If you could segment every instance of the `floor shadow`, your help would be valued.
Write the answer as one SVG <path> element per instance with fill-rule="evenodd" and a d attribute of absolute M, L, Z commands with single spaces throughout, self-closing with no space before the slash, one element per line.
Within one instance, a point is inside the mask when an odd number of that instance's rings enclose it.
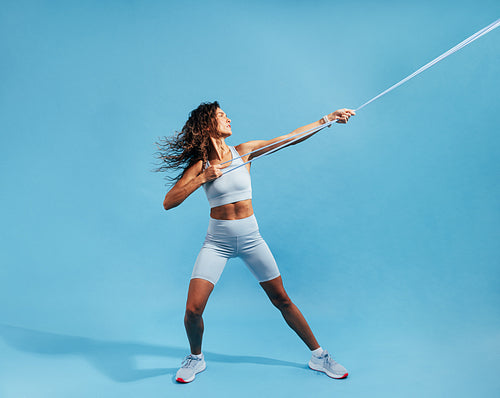
<path fill-rule="evenodd" d="M 20 351 L 42 355 L 59 356 L 76 356 L 85 359 L 104 375 L 117 382 L 129 382 L 162 375 L 175 374 L 178 368 L 138 369 L 136 356 L 174 357 L 179 359 L 179 363 L 186 354 L 186 348 L 128 342 L 119 342 L 100 340 L 77 336 L 72 336 L 40 331 L 8 325 L 0 324 L 0 337 L 10 346 Z M 270 366 L 284 366 L 300 368 L 306 368 L 304 364 L 256 356 L 244 356 L 230 355 L 204 351 L 207 361 L 235 363 L 247 363 Z"/>

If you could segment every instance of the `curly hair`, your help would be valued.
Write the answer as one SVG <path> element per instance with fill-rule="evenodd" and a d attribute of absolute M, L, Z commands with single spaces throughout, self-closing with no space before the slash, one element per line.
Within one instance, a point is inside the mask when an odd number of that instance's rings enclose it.
<path fill-rule="evenodd" d="M 220 107 L 218 101 L 208 103 L 202 103 L 197 108 L 190 112 L 189 117 L 182 130 L 171 137 L 164 137 L 159 139 L 156 143 L 158 150 L 155 155 L 160 162 L 159 167 L 153 171 L 160 172 L 165 172 L 178 171 L 178 174 L 172 177 L 167 174 L 165 177 L 173 185 L 179 180 L 188 168 L 200 160 L 207 163 L 211 135 L 217 137 L 219 134 L 217 126 L 216 112 Z"/>

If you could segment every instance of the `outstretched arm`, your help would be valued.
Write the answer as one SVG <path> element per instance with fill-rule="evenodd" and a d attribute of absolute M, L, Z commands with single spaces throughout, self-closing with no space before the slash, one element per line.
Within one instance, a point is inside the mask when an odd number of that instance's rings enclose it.
<path fill-rule="evenodd" d="M 219 178 L 222 174 L 220 165 L 211 166 L 203 170 L 203 162 L 200 160 L 187 169 L 182 176 L 166 195 L 163 204 L 164 209 L 168 210 L 179 205 L 191 194 L 202 185 L 206 182 Z"/>
<path fill-rule="evenodd" d="M 254 152 L 249 155 L 247 160 L 250 160 L 258 156 L 262 155 L 279 147 L 281 149 L 291 145 L 297 144 L 313 136 L 317 131 L 315 133 L 306 135 L 301 139 L 296 135 L 319 127 L 327 122 L 322 119 L 298 128 L 288 134 L 284 135 L 268 140 L 256 140 L 247 142 L 239 145 L 238 148 L 238 152 L 244 154 L 251 152 Z M 326 115 L 330 121 L 337 120 L 337 123 L 347 123 L 351 115 L 352 116 L 356 114 L 354 110 L 344 108 Z M 262 151 L 258 149 L 263 148 Z"/>

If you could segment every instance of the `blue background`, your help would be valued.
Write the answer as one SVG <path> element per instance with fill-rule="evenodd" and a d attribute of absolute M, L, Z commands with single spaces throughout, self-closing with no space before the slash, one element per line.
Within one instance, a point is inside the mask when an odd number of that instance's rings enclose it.
<path fill-rule="evenodd" d="M 161 204 L 167 189 L 161 175 L 154 172 L 154 141 L 181 128 L 191 110 L 201 102 L 218 100 L 232 120 L 231 144 L 281 135 L 341 107 L 356 107 L 499 17 L 499 1 L 379 2 L 290 1 L 120 1 L 3 1 L 0 13 L 0 185 L 0 353 L 0 397 L 99 397 L 242 396 L 310 396 L 327 393 L 343 397 L 491 397 L 500 395 L 499 198 L 499 148 L 500 30 L 495 30 L 359 112 L 347 125 L 336 125 L 304 143 L 256 162 L 252 168 L 255 212 L 262 232 L 279 264 L 287 291 L 308 319 L 319 340 L 351 372 L 348 380 L 336 381 L 306 369 L 309 351 L 286 325 L 240 260 L 230 261 L 207 306 L 204 350 L 209 368 L 190 385 L 177 385 L 172 378 L 187 350 L 183 314 L 189 276 L 208 224 L 208 203 L 200 189 L 177 208 L 165 213 Z"/>

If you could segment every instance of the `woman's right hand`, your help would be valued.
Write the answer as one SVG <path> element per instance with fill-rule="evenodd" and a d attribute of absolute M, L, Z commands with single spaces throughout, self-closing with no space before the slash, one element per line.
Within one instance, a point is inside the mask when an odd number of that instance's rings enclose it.
<path fill-rule="evenodd" d="M 203 176 L 205 181 L 207 182 L 212 181 L 222 176 L 223 174 L 221 170 L 221 165 L 211 165 L 203 171 Z"/>

